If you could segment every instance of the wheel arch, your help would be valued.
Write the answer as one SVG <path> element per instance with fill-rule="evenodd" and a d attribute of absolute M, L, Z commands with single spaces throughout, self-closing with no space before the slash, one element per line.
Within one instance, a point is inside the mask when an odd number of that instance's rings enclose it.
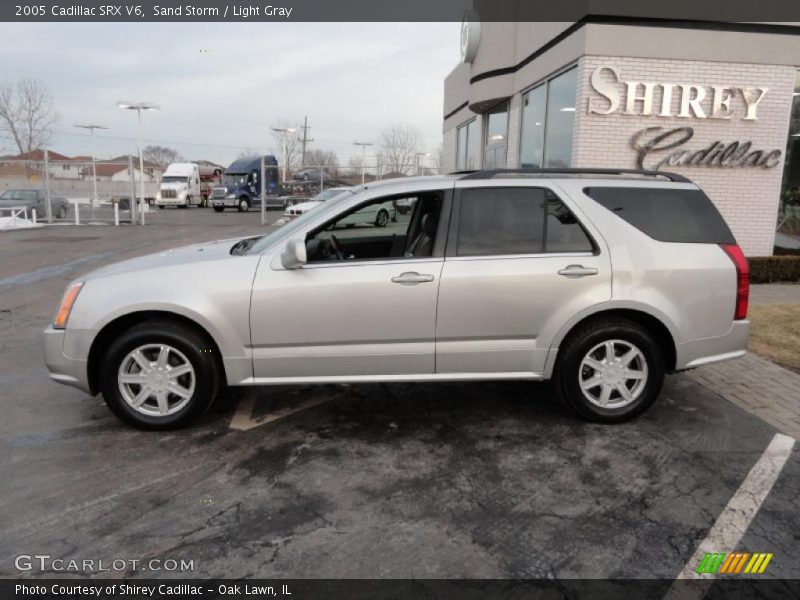
<path fill-rule="evenodd" d="M 116 336 L 136 325 L 149 322 L 162 322 L 167 321 L 181 324 L 194 330 L 207 338 L 219 367 L 219 371 L 223 377 L 222 386 L 227 385 L 226 373 L 219 345 L 212 334 L 198 322 L 184 315 L 164 310 L 142 310 L 118 316 L 104 325 L 94 338 L 90 347 L 87 364 L 87 373 L 90 390 L 92 395 L 97 394 L 99 390 L 99 375 L 101 359 L 104 353 Z"/>
<path fill-rule="evenodd" d="M 677 357 L 677 349 L 673 329 L 667 324 L 668 320 L 662 315 L 657 315 L 640 307 L 621 306 L 602 308 L 581 316 L 567 324 L 560 330 L 550 346 L 545 367 L 545 378 L 550 378 L 553 373 L 558 356 L 558 351 L 561 344 L 573 332 L 587 323 L 596 320 L 609 317 L 616 317 L 628 319 L 641 326 L 653 335 L 664 353 L 666 371 L 671 372 L 675 370 Z"/>

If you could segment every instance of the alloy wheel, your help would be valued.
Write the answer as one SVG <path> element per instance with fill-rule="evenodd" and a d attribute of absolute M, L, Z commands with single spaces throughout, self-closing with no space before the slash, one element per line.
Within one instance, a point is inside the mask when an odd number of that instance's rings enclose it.
<path fill-rule="evenodd" d="M 148 344 L 139 347 L 128 353 L 122 361 L 118 373 L 118 384 L 121 395 L 127 404 L 139 413 L 150 416 L 165 416 L 174 414 L 186 406 L 194 394 L 196 379 L 194 368 L 185 355 L 174 347 L 163 344 Z"/>
<path fill-rule="evenodd" d="M 648 371 L 647 361 L 642 351 L 632 343 L 618 339 L 611 339 L 596 345 L 586 354 L 581 362 L 578 377 L 581 390 L 585 398 L 594 405 L 607 409 L 616 409 L 625 407 L 634 402 L 641 394 L 647 383 Z"/>

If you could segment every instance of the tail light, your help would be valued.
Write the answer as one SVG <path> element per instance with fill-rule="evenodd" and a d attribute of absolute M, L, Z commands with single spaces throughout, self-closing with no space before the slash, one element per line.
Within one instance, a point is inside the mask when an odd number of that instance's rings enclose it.
<path fill-rule="evenodd" d="M 733 262 L 736 269 L 736 300 L 734 320 L 742 320 L 746 318 L 748 309 L 750 278 L 748 263 L 740 247 L 736 244 L 719 244 Z"/>

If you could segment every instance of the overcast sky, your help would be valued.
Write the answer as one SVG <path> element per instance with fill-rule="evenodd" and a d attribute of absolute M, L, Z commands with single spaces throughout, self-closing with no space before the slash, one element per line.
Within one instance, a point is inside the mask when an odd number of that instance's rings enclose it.
<path fill-rule="evenodd" d="M 246 147 L 277 154 L 268 126 L 284 119 L 300 122 L 307 114 L 314 148 L 336 151 L 342 164 L 361 151 L 351 143 L 355 140 L 376 141 L 378 131 L 390 123 L 411 123 L 421 131 L 425 151 L 435 151 L 441 143 L 443 80 L 458 62 L 459 23 L 370 23 L 54 24 L 0 24 L 0 78 L 38 77 L 51 91 L 61 118 L 50 149 L 72 156 L 91 154 L 88 133 L 74 127 L 77 122 L 107 125 L 111 130 L 96 132 L 97 154 L 100 159 L 135 151 L 137 135 L 136 114 L 116 108 L 117 100 L 150 101 L 160 104 L 162 111 L 143 115 L 143 143 L 164 145 L 177 149 L 186 159 L 207 159 L 227 165 Z M 7 140 L 0 139 L 0 154 L 15 150 Z"/>

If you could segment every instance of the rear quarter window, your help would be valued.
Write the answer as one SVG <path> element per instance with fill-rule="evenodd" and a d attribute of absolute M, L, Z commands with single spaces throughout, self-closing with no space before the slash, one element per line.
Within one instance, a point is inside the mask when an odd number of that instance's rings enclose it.
<path fill-rule="evenodd" d="M 655 240 L 665 242 L 730 244 L 735 242 L 734 237 L 726 223 L 712 202 L 704 192 L 694 189 L 646 188 L 638 187 L 592 187 L 583 189 L 585 194 L 604 207 Z"/>

